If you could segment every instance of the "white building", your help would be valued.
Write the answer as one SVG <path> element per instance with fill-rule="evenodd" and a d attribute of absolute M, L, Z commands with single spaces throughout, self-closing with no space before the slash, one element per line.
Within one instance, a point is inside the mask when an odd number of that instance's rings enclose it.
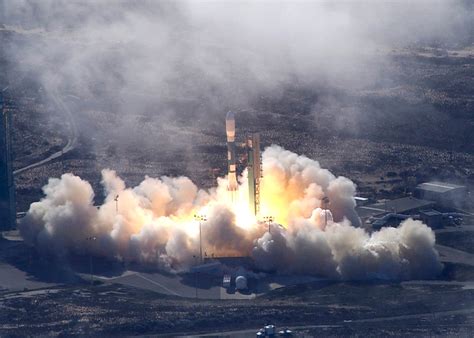
<path fill-rule="evenodd" d="M 415 196 L 418 198 L 435 202 L 442 207 L 462 207 L 466 198 L 467 194 L 467 188 L 468 187 L 464 186 L 436 181 L 423 183 L 418 185 L 415 191 Z"/>

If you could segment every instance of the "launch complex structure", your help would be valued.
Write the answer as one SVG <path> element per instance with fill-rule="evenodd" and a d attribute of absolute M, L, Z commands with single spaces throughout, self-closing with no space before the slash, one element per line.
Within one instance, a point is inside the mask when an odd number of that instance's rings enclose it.
<path fill-rule="evenodd" d="M 16 225 L 15 189 L 12 164 L 12 116 L 10 110 L 5 105 L 2 91 L 0 91 L 0 231 L 14 229 Z"/>
<path fill-rule="evenodd" d="M 249 207 L 256 217 L 260 215 L 260 184 L 262 176 L 262 167 L 260 147 L 260 138 L 258 133 L 253 133 L 247 137 L 244 147 L 247 153 L 248 186 L 249 196 Z M 228 155 L 228 191 L 230 192 L 232 201 L 235 199 L 235 195 L 238 186 L 236 169 L 237 165 L 236 156 L 236 146 L 235 137 L 236 133 L 235 124 L 235 114 L 231 111 L 229 111 L 226 116 L 226 128 Z"/>

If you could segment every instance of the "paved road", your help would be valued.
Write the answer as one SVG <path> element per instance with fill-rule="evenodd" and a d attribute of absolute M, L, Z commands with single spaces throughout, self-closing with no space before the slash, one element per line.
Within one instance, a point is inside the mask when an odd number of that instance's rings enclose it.
<path fill-rule="evenodd" d="M 390 316 L 353 320 L 345 320 L 341 323 L 331 324 L 309 325 L 288 327 L 294 332 L 297 331 L 314 329 L 323 328 L 338 327 L 361 323 L 371 323 L 390 321 L 396 320 L 415 319 L 428 317 L 431 318 L 436 318 L 455 315 L 470 314 L 474 313 L 474 308 L 467 308 L 465 309 L 451 310 L 405 315 Z M 201 335 L 188 335 L 184 334 L 180 337 L 210 337 L 214 336 L 225 337 L 245 337 L 254 336 L 259 328 L 253 328 L 247 330 L 233 331 L 199 334 Z M 277 331 L 283 328 L 281 327 L 276 327 Z"/>
<path fill-rule="evenodd" d="M 254 287 L 252 292 L 239 292 L 232 288 L 229 290 L 206 279 L 206 277 L 196 276 L 191 274 L 181 275 L 127 271 L 121 276 L 110 278 L 104 278 L 100 276 L 94 276 L 104 282 L 112 282 L 149 290 L 163 294 L 189 298 L 196 298 L 196 282 L 198 286 L 197 291 L 197 298 L 204 299 L 237 299 L 244 300 L 253 299 L 259 294 L 263 294 L 275 289 L 291 285 L 302 284 L 317 281 L 326 281 L 326 279 L 317 278 L 308 276 L 269 276 L 259 280 L 258 286 Z M 85 274 L 82 278 L 88 278 Z"/>
<path fill-rule="evenodd" d="M 12 265 L 0 262 L 0 293 L 5 292 L 21 291 L 26 289 L 30 290 L 37 289 L 52 287 L 59 284 L 54 282 L 43 282 L 37 280 L 26 272 L 21 270 L 17 268 Z"/>
<path fill-rule="evenodd" d="M 412 281 L 408 281 L 400 283 L 404 286 L 407 285 L 409 286 L 412 285 L 433 285 L 460 286 L 464 289 L 474 289 L 474 281 L 456 281 L 430 280 L 416 280 Z"/>
<path fill-rule="evenodd" d="M 128 271 L 120 276 L 112 278 L 103 278 L 99 276 L 94 277 L 104 282 L 123 284 L 164 294 L 174 296 L 191 298 L 212 299 L 221 299 L 221 286 L 209 286 L 209 283 L 199 279 L 196 280 L 192 274 L 187 276 L 168 274 L 136 272 Z M 196 296 L 196 281 L 198 286 Z"/>
<path fill-rule="evenodd" d="M 258 286 L 253 287 L 254 293 L 247 294 L 225 289 L 219 285 L 212 285 L 207 281 L 195 279 L 194 275 L 178 275 L 155 273 L 149 273 L 128 271 L 121 276 L 110 278 L 104 278 L 100 276 L 94 277 L 105 282 L 110 282 L 122 284 L 144 289 L 168 295 L 190 298 L 196 297 L 196 290 L 195 286 L 197 281 L 197 297 L 203 299 L 253 299 L 259 294 L 264 294 L 274 289 L 291 285 L 328 280 L 319 278 L 296 276 L 270 276 L 259 281 Z M 474 266 L 474 255 L 469 253 L 437 244 L 436 248 L 440 254 L 441 261 L 448 262 L 461 263 Z M 429 280 L 417 281 L 405 282 L 405 284 L 443 284 L 457 285 L 467 288 L 474 288 L 474 282 L 468 282 Z"/>
<path fill-rule="evenodd" d="M 460 232 L 467 232 L 474 231 L 474 225 L 461 225 L 463 226 L 452 227 L 434 230 L 435 233 L 441 233 Z"/>
<path fill-rule="evenodd" d="M 474 254 L 467 253 L 467 252 L 455 249 L 450 247 L 437 244 L 435 247 L 438 252 L 439 252 L 440 256 L 440 260 L 444 262 L 448 262 L 464 264 L 474 266 Z"/>
<path fill-rule="evenodd" d="M 78 132 L 77 131 L 77 127 L 74 121 L 73 115 L 71 111 L 60 97 L 56 90 L 51 90 L 50 93 L 52 99 L 58 108 L 63 111 L 65 115 L 68 119 L 70 124 L 70 134 L 66 145 L 62 149 L 39 161 L 14 171 L 14 175 L 17 175 L 23 172 L 43 165 L 53 160 L 62 156 L 68 152 L 74 149 L 77 143 Z"/>

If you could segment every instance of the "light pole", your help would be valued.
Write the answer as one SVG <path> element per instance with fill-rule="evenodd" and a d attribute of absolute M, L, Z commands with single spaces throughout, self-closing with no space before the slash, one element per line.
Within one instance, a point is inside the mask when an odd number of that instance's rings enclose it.
<path fill-rule="evenodd" d="M 264 216 L 264 222 L 268 224 L 268 232 L 271 233 L 271 224 L 273 223 L 274 219 L 274 217 L 272 216 Z"/>
<path fill-rule="evenodd" d="M 196 268 L 195 275 L 195 297 L 197 300 L 198 296 L 198 281 L 197 274 L 198 272 Z M 195 259 L 195 263 L 197 260 L 197 256 L 195 255 L 193 255 L 193 258 Z M 197 266 L 197 263 L 196 264 Z"/>
<path fill-rule="evenodd" d="M 114 199 L 116 206 L 116 212 L 118 215 L 118 201 L 119 195 L 117 194 Z"/>
<path fill-rule="evenodd" d="M 89 261 L 90 265 L 90 273 L 91 285 L 93 285 L 93 277 L 92 260 L 92 250 L 90 253 L 90 263 Z M 97 238 L 94 236 L 89 237 L 85 238 L 89 241 L 95 241 Z"/>
<path fill-rule="evenodd" d="M 200 260 L 201 264 L 203 262 L 202 249 L 202 222 L 203 222 L 207 221 L 207 217 L 204 215 L 199 215 L 195 214 L 194 217 L 199 223 L 199 240 Z"/>
<path fill-rule="evenodd" d="M 322 201 L 323 201 L 325 208 L 325 228 L 327 225 L 327 213 L 329 201 L 329 198 L 326 196 L 325 196 Z"/>

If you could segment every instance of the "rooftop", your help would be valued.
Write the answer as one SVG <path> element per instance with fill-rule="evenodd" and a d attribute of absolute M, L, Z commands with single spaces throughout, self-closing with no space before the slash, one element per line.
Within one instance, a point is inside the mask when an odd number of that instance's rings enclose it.
<path fill-rule="evenodd" d="M 429 210 L 421 211 L 420 214 L 427 216 L 440 216 L 443 214 L 438 211 L 431 209 Z"/>
<path fill-rule="evenodd" d="M 462 189 L 466 187 L 464 186 L 449 183 L 434 181 L 431 182 L 429 182 L 423 183 L 418 185 L 417 188 L 418 189 L 435 192 L 442 193 L 458 189 Z"/>
<path fill-rule="evenodd" d="M 364 206 L 360 206 L 356 208 L 359 217 L 363 218 L 380 215 L 387 212 L 404 213 L 416 209 L 432 207 L 435 202 L 415 198 L 410 196 L 411 197 L 406 197 L 392 200 L 388 200 L 384 202 L 380 202 L 373 204 Z"/>

